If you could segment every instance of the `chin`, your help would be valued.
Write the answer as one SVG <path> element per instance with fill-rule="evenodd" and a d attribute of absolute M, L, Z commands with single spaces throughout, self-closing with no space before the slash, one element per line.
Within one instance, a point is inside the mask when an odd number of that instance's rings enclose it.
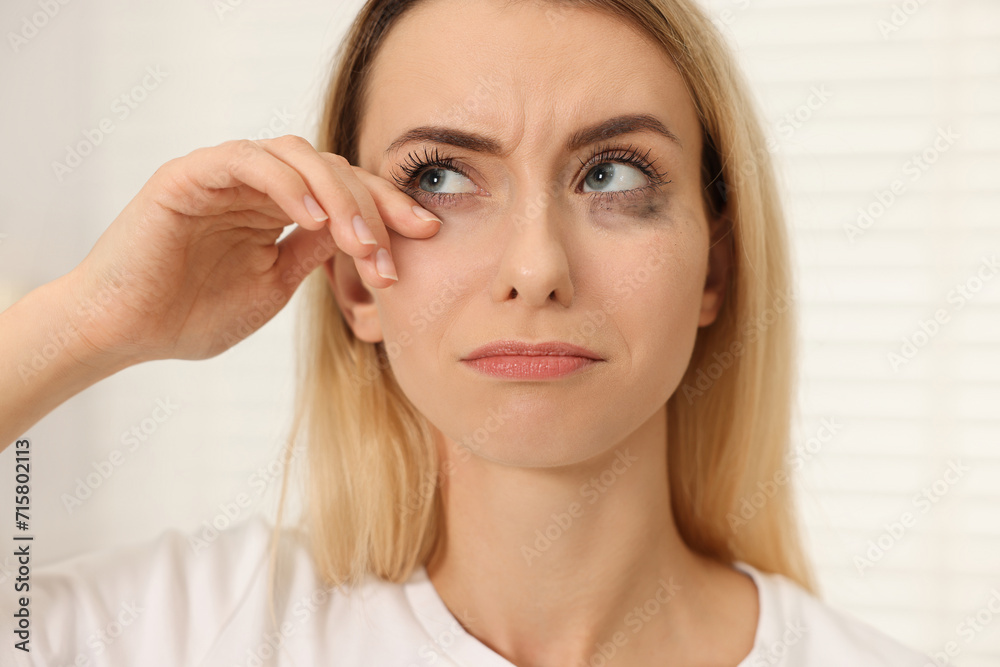
<path fill-rule="evenodd" d="M 588 424 L 562 414 L 561 418 L 538 414 L 531 414 L 508 420 L 491 430 L 483 426 L 483 422 L 474 423 L 463 431 L 463 424 L 454 429 L 443 430 L 454 444 L 451 452 L 452 456 L 460 455 L 459 460 L 468 460 L 472 456 L 495 463 L 515 467 L 552 467 L 569 466 L 583 462 L 601 453 L 608 448 L 608 442 L 616 441 L 612 436 L 600 437 L 608 424 Z M 494 410 L 494 414 L 503 414 L 503 410 Z"/>

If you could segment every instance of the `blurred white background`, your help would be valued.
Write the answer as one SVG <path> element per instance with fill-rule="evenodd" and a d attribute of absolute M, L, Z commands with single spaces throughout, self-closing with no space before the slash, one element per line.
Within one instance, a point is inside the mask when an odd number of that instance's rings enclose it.
<path fill-rule="evenodd" d="M 826 599 L 945 663 L 977 667 L 1000 664 L 1000 275 L 1000 4 L 993 0 L 706 0 L 705 6 L 728 37 L 758 96 L 784 183 L 801 301 L 802 375 L 796 439 L 804 463 L 797 481 L 810 548 Z M 298 134 L 314 140 L 322 92 L 334 49 L 361 2 L 232 0 L 162 3 L 113 1 L 6 0 L 0 8 L 3 160 L 0 169 L 0 307 L 74 267 L 159 165 L 188 151 L 234 138 Z M 33 523 L 37 534 L 36 565 L 157 535 L 169 526 L 194 531 L 248 498 L 238 515 L 272 510 L 278 485 L 272 467 L 291 419 L 294 302 L 250 339 L 214 359 L 202 362 L 160 361 L 128 369 L 73 398 L 29 431 L 33 444 Z M 130 439 L 134 428 L 142 438 L 94 489 L 79 487 Z M 13 448 L 0 455 L 0 498 L 12 497 Z M 0 559 L 0 585 L 6 585 L 11 560 Z M 83 142 L 86 156 L 67 156 Z"/>

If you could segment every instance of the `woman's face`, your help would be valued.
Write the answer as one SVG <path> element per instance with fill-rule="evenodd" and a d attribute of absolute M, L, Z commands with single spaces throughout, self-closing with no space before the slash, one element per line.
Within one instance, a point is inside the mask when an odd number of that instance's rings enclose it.
<path fill-rule="evenodd" d="M 386 289 L 372 290 L 379 326 L 397 381 L 415 406 L 448 439 L 487 459 L 520 466 L 552 466 L 582 461 L 620 443 L 662 407 L 678 385 L 689 362 L 697 330 L 714 319 L 721 296 L 715 288 L 707 289 L 710 228 L 703 205 L 700 182 L 701 131 L 694 107 L 675 68 L 657 46 L 626 25 L 600 12 L 524 3 L 504 9 L 499 2 L 429 0 L 405 17 L 392 31 L 377 58 L 359 134 L 360 167 L 395 183 L 444 222 L 436 236 L 416 240 L 388 230 L 399 282 Z M 568 342 L 589 349 L 602 358 L 568 375 L 546 379 L 500 378 L 480 372 L 462 360 L 477 347 L 501 339 Z M 342 255 L 338 274 L 354 265 Z M 409 130 L 433 127 L 407 140 Z"/>

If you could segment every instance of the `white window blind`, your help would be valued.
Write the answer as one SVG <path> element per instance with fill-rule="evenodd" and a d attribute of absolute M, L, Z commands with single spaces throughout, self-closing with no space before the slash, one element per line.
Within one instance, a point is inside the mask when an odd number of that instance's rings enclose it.
<path fill-rule="evenodd" d="M 1000 664 L 1000 184 L 1000 3 L 984 0 L 867 1 L 711 0 L 704 3 L 732 43 L 759 99 L 784 184 L 800 300 L 802 359 L 799 420 L 795 444 L 806 452 L 797 485 L 810 554 L 816 564 L 824 599 L 935 658 L 936 663 L 981 667 Z"/>

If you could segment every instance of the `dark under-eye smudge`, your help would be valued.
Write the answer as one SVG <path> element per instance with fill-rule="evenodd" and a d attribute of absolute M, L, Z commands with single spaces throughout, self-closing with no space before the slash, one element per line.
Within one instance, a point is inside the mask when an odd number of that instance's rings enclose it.
<path fill-rule="evenodd" d="M 649 199 L 645 201 L 622 205 L 614 206 L 601 206 L 593 211 L 611 215 L 628 217 L 642 222 L 655 223 L 664 220 L 666 215 L 666 203 L 657 199 Z"/>
<path fill-rule="evenodd" d="M 631 205 L 626 208 L 625 213 L 645 220 L 661 217 L 662 207 L 658 202 L 648 201 L 643 203 Z"/>

